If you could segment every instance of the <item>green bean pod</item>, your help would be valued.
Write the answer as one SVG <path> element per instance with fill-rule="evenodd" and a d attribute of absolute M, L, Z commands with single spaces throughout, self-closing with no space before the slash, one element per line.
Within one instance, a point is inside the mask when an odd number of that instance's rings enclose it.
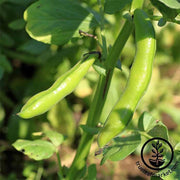
<path fill-rule="evenodd" d="M 38 115 L 42 114 L 49 110 L 50 108 L 56 104 L 62 99 L 73 91 L 76 87 L 80 81 L 86 74 L 91 65 L 93 64 L 95 60 L 99 55 L 97 52 L 90 54 L 85 58 L 80 61 L 72 68 L 67 72 L 57 79 L 53 85 L 48 89 L 37 94 L 30 98 L 24 106 L 23 106 L 21 110 L 17 115 L 23 118 L 31 118 Z"/>
<path fill-rule="evenodd" d="M 100 131 L 98 137 L 98 143 L 101 148 L 106 144 L 113 138 L 123 131 L 124 129 L 132 118 L 134 112 L 136 108 L 138 103 L 144 94 L 149 84 L 151 78 L 153 62 L 155 54 L 156 48 L 155 32 L 150 20 L 144 11 L 137 8 L 134 13 L 135 34 L 136 44 L 136 53 L 130 73 L 126 87 L 122 95 L 110 114 L 106 121 L 104 127 Z"/>

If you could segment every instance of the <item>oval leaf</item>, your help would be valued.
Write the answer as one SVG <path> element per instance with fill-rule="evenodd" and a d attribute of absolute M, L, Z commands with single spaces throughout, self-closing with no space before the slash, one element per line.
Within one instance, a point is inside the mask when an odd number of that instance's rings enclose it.
<path fill-rule="evenodd" d="M 174 9 L 180 9 L 180 1 L 178 0 L 158 0 L 160 1 L 166 5 L 167 6 Z"/>
<path fill-rule="evenodd" d="M 33 140 L 35 141 L 25 140 L 20 139 L 16 141 L 16 142 L 12 144 L 14 148 L 15 148 L 19 151 L 23 152 L 26 155 L 35 160 L 39 160 L 46 159 L 52 156 L 55 151 L 55 146 L 51 143 L 47 141 L 41 140 Z"/>
<path fill-rule="evenodd" d="M 119 148 L 119 151 L 114 153 L 114 154 L 111 155 L 109 159 L 113 161 L 117 161 L 122 160 L 132 153 L 133 152 L 134 152 L 139 145 L 141 141 L 141 138 L 139 134 L 135 134 L 133 135 L 121 138 L 116 138 L 118 139 L 117 142 L 116 146 L 120 147 Z M 123 140 L 124 142 L 122 145 Z M 119 140 L 119 144 L 118 142 Z"/>
<path fill-rule="evenodd" d="M 97 23 L 90 12 L 79 4 L 78 3 L 71 0 L 39 0 L 39 1 L 33 4 L 26 10 L 24 14 L 24 18 L 27 22 L 26 30 L 31 37 L 39 41 L 46 43 L 61 45 L 67 42 L 73 37 L 80 37 L 79 33 L 79 29 L 80 29 L 86 32 L 89 31 L 89 28 L 94 27 L 98 24 Z"/>
<path fill-rule="evenodd" d="M 141 141 L 141 138 L 139 134 L 132 134 L 132 135 L 125 137 L 118 137 L 114 138 L 114 142 L 113 145 L 107 148 L 103 155 L 103 157 L 101 161 L 101 165 L 108 159 L 112 161 L 117 161 L 121 160 L 125 158 L 133 152 L 135 151 L 135 150 L 139 145 Z"/>
<path fill-rule="evenodd" d="M 107 0 L 105 1 L 105 5 L 104 9 L 105 13 L 112 14 L 122 10 L 128 5 L 130 5 L 132 0 Z"/>
<path fill-rule="evenodd" d="M 64 140 L 64 136 L 61 134 L 57 132 L 53 131 L 48 131 L 46 132 L 45 133 L 45 134 L 55 146 L 59 146 L 61 143 L 62 145 L 62 143 Z"/>
<path fill-rule="evenodd" d="M 155 126 L 151 129 L 148 131 L 148 134 L 153 137 L 159 137 L 163 138 L 167 140 L 169 139 L 168 129 L 167 128 L 163 123 L 159 121 L 156 125 L 157 126 Z M 156 145 L 156 148 L 159 143 L 159 140 Z"/>

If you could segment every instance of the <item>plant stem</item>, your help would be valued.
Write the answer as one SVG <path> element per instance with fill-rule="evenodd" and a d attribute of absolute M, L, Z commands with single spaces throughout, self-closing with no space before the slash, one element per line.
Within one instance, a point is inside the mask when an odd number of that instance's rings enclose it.
<path fill-rule="evenodd" d="M 98 84 L 93 101 L 90 108 L 89 114 L 86 125 L 93 127 L 96 127 L 104 105 L 105 103 L 109 88 L 114 68 L 121 52 L 131 33 L 133 28 L 133 24 L 131 20 L 126 20 L 126 21 L 114 44 L 106 60 L 107 61 L 106 72 L 106 76 L 100 76 Z M 77 150 L 76 155 L 67 175 L 67 179 L 71 180 L 72 179 L 77 179 L 79 174 L 80 170 L 82 170 L 86 163 L 86 159 L 88 155 L 94 136 L 92 134 L 88 134 L 84 131 L 79 145 Z"/>
<path fill-rule="evenodd" d="M 131 10 L 129 11 L 133 14 L 135 9 L 139 8 L 140 10 L 142 8 L 144 1 L 145 0 L 133 0 L 131 6 Z"/>
<path fill-rule="evenodd" d="M 63 176 L 63 173 L 61 163 L 59 152 L 58 149 L 56 153 L 59 167 L 59 171 L 58 174 L 61 178 L 62 180 Z"/>
<path fill-rule="evenodd" d="M 140 134 L 148 139 L 150 139 L 154 138 L 154 137 L 150 135 L 146 132 L 142 131 L 138 131 L 139 134 L 140 132 Z M 168 150 L 169 146 L 166 144 L 161 145 L 165 147 L 163 148 L 167 148 Z"/>
<path fill-rule="evenodd" d="M 35 180 L 40 180 L 42 176 L 43 172 L 44 169 L 41 167 L 39 167 L 36 175 Z"/>

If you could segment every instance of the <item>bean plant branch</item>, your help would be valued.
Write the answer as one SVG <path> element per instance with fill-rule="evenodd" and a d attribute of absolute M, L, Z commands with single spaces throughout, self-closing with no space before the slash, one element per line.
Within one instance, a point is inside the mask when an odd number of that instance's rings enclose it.
<path fill-rule="evenodd" d="M 131 33 L 133 28 L 133 24 L 131 20 L 126 20 L 126 21 L 114 44 L 107 58 L 107 63 L 106 76 L 100 75 L 97 88 L 90 108 L 89 115 L 87 121 L 87 125 L 92 127 L 96 127 L 97 124 L 103 108 L 105 103 L 109 88 L 113 73 L 114 68 L 121 52 Z M 90 149 L 90 147 L 93 141 L 93 135 L 88 133 L 84 132 L 81 139 L 80 143 L 78 147 L 76 155 L 68 174 L 67 179 L 72 179 L 78 175 L 78 170 L 80 170 L 85 166 L 86 160 L 87 157 Z"/>
<path fill-rule="evenodd" d="M 96 127 L 97 124 L 103 108 L 106 101 L 106 98 L 109 90 L 110 84 L 115 66 L 118 59 L 125 45 L 133 29 L 133 25 L 132 20 L 128 19 L 127 19 L 116 40 L 110 52 L 107 57 L 106 62 L 106 76 L 100 75 L 97 88 L 92 102 L 91 105 L 86 125 L 93 127 Z M 77 150 L 76 155 L 70 168 L 66 179 L 70 179 L 68 180 L 75 179 L 79 174 L 80 170 L 85 166 L 87 157 L 89 153 L 90 148 L 94 138 L 94 135 L 83 132 L 83 134 L 81 138 L 80 143 Z M 144 0 L 140 0 L 139 3 L 134 3 L 133 8 L 141 8 Z M 133 0 L 133 2 L 135 1 L 137 0 Z"/>

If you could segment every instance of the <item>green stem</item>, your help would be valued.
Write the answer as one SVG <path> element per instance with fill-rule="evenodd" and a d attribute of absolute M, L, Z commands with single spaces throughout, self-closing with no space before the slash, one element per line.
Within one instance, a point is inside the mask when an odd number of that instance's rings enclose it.
<path fill-rule="evenodd" d="M 105 103 L 109 88 L 114 68 L 121 52 L 131 33 L 133 28 L 133 24 L 132 21 L 126 20 L 126 21 L 114 44 L 106 60 L 107 62 L 106 76 L 100 76 L 98 84 L 93 101 L 90 108 L 89 115 L 87 121 L 87 125 L 92 127 L 96 127 L 104 105 Z M 88 155 L 94 136 L 85 132 L 84 132 L 77 150 L 76 155 L 67 175 L 67 179 L 72 180 L 79 178 L 78 176 L 80 171 L 82 170 L 86 163 L 86 159 Z"/>
<path fill-rule="evenodd" d="M 40 180 L 42 176 L 43 172 L 44 169 L 41 167 L 39 167 L 36 175 L 35 180 Z"/>
<path fill-rule="evenodd" d="M 59 171 L 58 174 L 60 179 L 64 178 L 63 177 L 63 172 L 62 168 L 61 163 L 59 152 L 58 149 L 56 153 L 59 167 Z"/>
<path fill-rule="evenodd" d="M 140 133 L 140 134 L 148 139 L 150 139 L 154 138 L 154 137 L 150 135 L 146 132 L 140 131 L 137 132 Z M 166 144 L 163 144 L 163 147 L 168 149 L 170 147 Z"/>
<path fill-rule="evenodd" d="M 148 139 L 154 138 L 148 134 L 147 133 L 142 131 L 138 131 L 140 134 Z"/>
<path fill-rule="evenodd" d="M 131 6 L 131 10 L 129 11 L 133 14 L 135 9 L 138 9 L 136 8 L 141 9 L 142 8 L 144 1 L 145 0 L 133 0 Z"/>
<path fill-rule="evenodd" d="M 149 16 L 151 20 L 158 21 L 164 16 L 160 16 L 148 15 Z M 180 24 L 180 20 L 173 19 L 171 20 L 169 19 L 165 21 L 170 22 Z"/>

